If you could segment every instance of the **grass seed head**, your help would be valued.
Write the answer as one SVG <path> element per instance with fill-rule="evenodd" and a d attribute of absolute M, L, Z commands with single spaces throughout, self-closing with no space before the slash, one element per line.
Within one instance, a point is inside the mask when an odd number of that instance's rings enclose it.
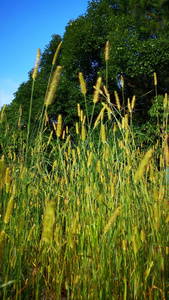
<path fill-rule="evenodd" d="M 154 85 L 157 86 L 157 76 L 155 71 L 154 74 Z"/>
<path fill-rule="evenodd" d="M 103 151 L 103 158 L 106 160 L 104 161 L 108 161 L 110 158 L 110 148 L 109 144 L 106 144 Z"/>
<path fill-rule="evenodd" d="M 111 103 L 110 99 L 110 95 L 108 91 L 106 86 L 103 86 L 104 92 L 107 98 L 106 99 L 108 103 Z M 102 94 L 103 94 L 103 93 L 102 92 Z"/>
<path fill-rule="evenodd" d="M 35 67 L 33 71 L 32 76 L 33 80 L 35 80 L 37 76 L 39 66 L 41 53 L 41 51 L 38 47 L 37 53 Z"/>
<path fill-rule="evenodd" d="M 83 116 L 84 118 L 83 114 L 83 110 L 81 110 L 80 115 L 80 119 L 83 124 Z"/>
<path fill-rule="evenodd" d="M 101 119 L 102 120 L 103 120 L 104 114 L 104 112 L 106 108 L 104 107 L 103 107 L 100 112 L 98 116 L 95 121 L 94 126 L 95 129 L 98 125 Z"/>
<path fill-rule="evenodd" d="M 124 78 L 122 74 L 121 76 L 121 82 L 122 90 L 124 87 Z"/>
<path fill-rule="evenodd" d="M 33 228 L 31 228 L 27 238 L 27 241 L 31 241 L 32 235 L 33 232 L 36 225 L 34 223 L 32 227 Z"/>
<path fill-rule="evenodd" d="M 13 191 L 11 196 L 8 202 L 7 208 L 6 211 L 4 218 L 4 222 L 5 224 L 9 223 L 12 215 L 14 203 L 14 199 L 16 188 L 15 184 L 14 183 L 13 190 Z"/>
<path fill-rule="evenodd" d="M 122 242 L 122 250 L 125 251 L 127 250 L 127 241 L 123 239 Z"/>
<path fill-rule="evenodd" d="M 131 110 L 133 111 L 135 104 L 136 96 L 134 95 L 131 102 Z"/>
<path fill-rule="evenodd" d="M 52 65 L 55 65 L 59 52 L 62 45 L 62 41 L 61 41 L 58 46 L 55 53 L 53 58 Z"/>
<path fill-rule="evenodd" d="M 132 242 L 133 250 L 135 254 L 138 252 L 138 247 L 135 235 L 133 235 L 132 238 Z"/>
<path fill-rule="evenodd" d="M 83 142 L 84 142 L 86 138 L 86 133 L 85 126 L 86 125 L 82 124 L 81 133 L 81 138 Z"/>
<path fill-rule="evenodd" d="M 59 138 L 61 136 L 62 132 L 62 115 L 59 115 L 58 118 L 57 123 L 57 127 L 56 134 Z"/>
<path fill-rule="evenodd" d="M 97 80 L 95 90 L 93 97 L 93 103 L 95 103 L 95 104 L 99 101 L 100 91 L 101 86 L 102 82 L 102 77 L 99 77 Z"/>
<path fill-rule="evenodd" d="M 5 160 L 4 155 L 3 155 L 0 160 L 0 192 L 2 188 L 3 188 L 5 179 L 5 167 L 6 169 L 5 164 Z"/>
<path fill-rule="evenodd" d="M 48 90 L 45 97 L 45 103 L 46 107 L 47 107 L 53 103 L 57 88 L 57 86 L 58 86 L 61 74 L 62 67 L 61 66 L 57 66 L 57 67 L 53 74 L 52 79 L 49 86 Z"/>
<path fill-rule="evenodd" d="M 107 41 L 105 47 L 105 61 L 108 61 L 109 59 L 110 49 L 110 45 L 109 41 Z"/>
<path fill-rule="evenodd" d="M 145 242 L 146 240 L 145 232 L 143 228 L 140 233 L 140 238 L 142 242 Z"/>
<path fill-rule="evenodd" d="M 137 169 L 134 177 L 135 181 L 135 182 L 140 181 L 143 176 L 147 166 L 148 166 L 149 162 L 151 159 L 153 155 L 154 149 L 152 148 L 150 149 L 149 149 L 146 153 L 144 157 L 140 163 L 138 169 Z"/>
<path fill-rule="evenodd" d="M 79 135 L 79 125 L 77 121 L 75 125 L 76 127 L 76 134 Z"/>
<path fill-rule="evenodd" d="M 79 118 L 81 116 L 81 112 L 80 105 L 78 102 L 77 107 L 77 112 Z"/>
<path fill-rule="evenodd" d="M 47 111 L 45 109 L 45 127 L 49 122 L 49 117 Z M 54 123 L 54 125 L 55 125 L 55 124 Z"/>
<path fill-rule="evenodd" d="M 118 95 L 117 91 L 114 92 L 117 108 L 118 108 L 119 111 L 121 109 L 119 96 Z"/>
<path fill-rule="evenodd" d="M 5 112 L 6 104 L 5 104 L 2 109 L 1 114 L 0 124 L 1 122 L 2 124 L 5 114 Z"/>
<path fill-rule="evenodd" d="M 131 104 L 130 103 L 130 99 L 128 98 L 127 102 L 128 100 L 128 105 L 127 103 L 129 113 L 132 113 Z"/>
<path fill-rule="evenodd" d="M 105 143 L 107 139 L 106 135 L 106 131 L 105 126 L 104 124 L 101 124 L 101 139 L 103 143 Z"/>
<path fill-rule="evenodd" d="M 121 211 L 122 207 L 120 205 L 119 208 L 118 206 L 112 215 L 109 221 L 105 227 L 104 230 L 104 234 L 106 234 L 112 226 L 115 221 L 116 223 L 116 220 Z"/>
<path fill-rule="evenodd" d="M 85 80 L 84 82 L 84 78 L 82 72 L 79 73 L 79 78 L 81 90 L 82 94 L 85 96 L 87 92 Z"/>
<path fill-rule="evenodd" d="M 6 189 L 6 193 L 8 193 L 10 189 L 11 179 L 11 174 L 10 176 L 11 172 L 11 171 L 9 167 L 7 167 L 5 173 L 5 181 Z"/>

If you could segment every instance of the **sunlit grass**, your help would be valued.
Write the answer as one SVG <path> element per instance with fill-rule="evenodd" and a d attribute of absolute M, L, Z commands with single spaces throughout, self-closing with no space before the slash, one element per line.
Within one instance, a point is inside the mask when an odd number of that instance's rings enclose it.
<path fill-rule="evenodd" d="M 3 155 L 0 161 L 0 191 L 1 195 L 0 222 L 0 299 L 40 299 L 44 297 L 48 299 L 61 299 L 62 295 L 70 299 L 169 299 L 169 208 L 168 204 L 169 190 L 165 176 L 165 159 L 164 152 L 165 146 L 161 148 L 160 165 L 159 169 L 156 163 L 158 159 L 156 151 L 158 144 L 146 152 L 141 146 L 137 148 L 134 140 L 132 122 L 132 114 L 134 107 L 135 99 L 128 101 L 128 108 L 123 115 L 122 110 L 117 93 L 115 93 L 117 105 L 112 105 L 107 87 L 102 85 L 101 77 L 96 84 L 93 100 L 94 108 L 100 98 L 103 107 L 92 128 L 92 121 L 87 118 L 78 105 L 79 122 L 75 124 L 76 139 L 73 143 L 69 131 L 62 126 L 62 117 L 58 115 L 58 126 L 54 126 L 47 138 L 45 134 L 47 126 L 47 111 L 42 110 L 41 125 L 34 144 L 31 150 L 20 133 L 20 144 L 17 154 L 14 150 L 15 132 L 11 141 L 11 146 L 8 150 L 8 166 Z M 82 91 L 86 98 L 86 92 L 85 85 L 81 73 Z M 1 123 L 5 112 L 1 112 Z M 165 114 L 165 127 L 168 118 Z M 165 111 L 167 106 L 165 101 Z"/>

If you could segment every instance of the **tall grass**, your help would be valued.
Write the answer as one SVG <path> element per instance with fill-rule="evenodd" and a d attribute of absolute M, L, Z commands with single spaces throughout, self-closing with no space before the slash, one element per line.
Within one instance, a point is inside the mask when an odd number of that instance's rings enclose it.
<path fill-rule="evenodd" d="M 79 122 L 75 124 L 77 137 L 76 144 L 72 142 L 68 131 L 62 128 L 62 117 L 58 116 L 58 127 L 54 127 L 56 138 L 50 133 L 47 142 L 43 137 L 47 110 L 41 118 L 42 124 L 33 147 L 29 150 L 29 138 L 25 146 L 21 142 L 19 155 L 13 151 L 12 143 L 9 152 L 10 159 L 7 166 L 3 155 L 0 160 L 0 194 L 1 198 L 0 217 L 0 299 L 64 299 L 123 299 L 169 299 L 169 211 L 168 200 L 169 192 L 165 176 L 165 167 L 164 148 L 161 148 L 160 171 L 155 163 L 157 154 L 155 145 L 145 153 L 144 149 L 135 146 L 131 119 L 135 100 L 128 101 L 128 109 L 123 116 L 116 92 L 117 106 L 112 104 L 108 91 L 106 78 L 106 86 L 102 86 L 102 80 L 98 79 L 92 100 L 94 108 L 100 98 L 103 107 L 94 124 L 85 116 L 78 105 Z M 51 82 L 48 88 L 45 103 L 47 107 L 53 99 L 56 91 Z M 81 73 L 82 92 L 86 98 L 86 90 L 83 77 Z M 27 164 L 27 156 L 30 151 L 29 159 L 33 163 Z M 169 104 L 165 99 L 165 112 Z M 45 158 L 47 149 L 49 158 L 47 162 Z M 169 116 L 165 115 L 165 127 Z M 1 114 L 1 122 L 4 113 L 4 109 Z M 50 162 L 50 157 L 55 159 Z M 91 118 L 94 116 L 94 109 Z"/>

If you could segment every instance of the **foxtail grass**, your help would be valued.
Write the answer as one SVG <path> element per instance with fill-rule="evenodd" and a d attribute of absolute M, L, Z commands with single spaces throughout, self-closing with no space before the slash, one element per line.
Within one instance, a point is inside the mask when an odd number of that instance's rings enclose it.
<path fill-rule="evenodd" d="M 168 228 L 169 223 L 168 192 L 164 171 L 167 153 L 166 132 L 157 143 L 148 150 L 138 144 L 136 149 L 131 119 L 134 113 L 135 97 L 127 100 L 127 108 L 123 114 L 118 94 L 115 92 L 115 102 L 111 98 L 108 87 L 100 76 L 97 80 L 92 99 L 93 109 L 91 115 L 87 116 L 81 105 L 77 103 L 77 118 L 74 125 L 74 136 L 70 135 L 68 127 L 65 127 L 63 117 L 58 114 L 57 123 L 52 129 L 47 131 L 49 117 L 47 110 L 54 100 L 61 74 L 61 68 L 59 65 L 55 70 L 48 86 L 44 102 L 45 110 L 42 109 L 41 126 L 29 155 L 27 148 L 30 144 L 29 139 L 25 142 L 20 138 L 19 156 L 12 144 L 8 151 L 8 162 L 3 155 L 0 159 L 0 268 L 0 299 L 35 299 L 48 298 L 60 299 L 64 297 L 68 299 L 136 299 L 167 299 L 168 295 L 169 249 L 169 241 Z M 86 98 L 87 88 L 81 72 L 79 78 L 82 94 Z M 165 96 L 163 109 L 165 110 L 164 121 L 165 126 L 167 121 L 168 107 L 167 96 Z M 109 44 L 107 43 L 105 51 L 105 61 L 109 60 Z M 61 43 L 56 51 L 52 66 L 54 66 L 61 47 Z M 101 108 L 97 116 L 93 114 L 99 100 Z M 157 149 L 162 143 L 160 159 L 158 157 Z M 158 158 L 162 167 L 158 168 L 155 164 Z M 13 133 L 12 142 L 17 134 Z M 33 83 L 36 78 L 36 72 L 33 77 Z M 19 117 L 23 114 L 20 108 Z"/>

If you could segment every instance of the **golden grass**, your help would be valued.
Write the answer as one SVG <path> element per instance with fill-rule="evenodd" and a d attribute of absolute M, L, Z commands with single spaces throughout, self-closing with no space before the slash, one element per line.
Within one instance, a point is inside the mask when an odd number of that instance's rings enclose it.
<path fill-rule="evenodd" d="M 153 155 L 154 149 L 152 148 L 150 149 L 146 152 L 146 153 L 144 157 L 140 163 L 138 169 L 137 168 L 134 178 L 135 178 L 135 182 L 136 181 L 142 180 L 141 179 L 143 176 L 146 170 L 146 168 L 148 165 Z"/>
<path fill-rule="evenodd" d="M 38 49 L 37 52 L 36 60 L 35 67 L 33 70 L 32 76 L 33 80 L 35 80 L 37 76 L 38 72 L 39 65 L 40 61 L 41 51 L 42 50 Z"/>
<path fill-rule="evenodd" d="M 86 82 L 85 84 L 84 78 L 82 72 L 80 72 L 79 75 L 79 79 L 80 83 L 81 91 L 83 95 L 86 95 L 87 91 L 86 86 Z"/>
<path fill-rule="evenodd" d="M 54 66 L 58 57 L 58 55 L 62 45 L 62 41 L 61 41 L 58 46 L 55 53 L 53 58 L 52 65 Z"/>
<path fill-rule="evenodd" d="M 96 104 L 99 100 L 100 92 L 102 81 L 102 77 L 99 77 L 97 80 L 95 89 L 93 97 L 93 103 Z"/>
<path fill-rule="evenodd" d="M 47 107 L 53 103 L 57 88 L 57 87 L 59 83 L 60 78 L 62 70 L 62 67 L 61 66 L 57 66 L 57 67 L 53 74 L 48 90 L 46 94 L 45 101 L 45 103 L 44 101 L 46 107 Z"/>
<path fill-rule="evenodd" d="M 105 61 L 108 61 L 109 60 L 110 50 L 110 43 L 111 42 L 107 41 L 105 47 Z"/>

